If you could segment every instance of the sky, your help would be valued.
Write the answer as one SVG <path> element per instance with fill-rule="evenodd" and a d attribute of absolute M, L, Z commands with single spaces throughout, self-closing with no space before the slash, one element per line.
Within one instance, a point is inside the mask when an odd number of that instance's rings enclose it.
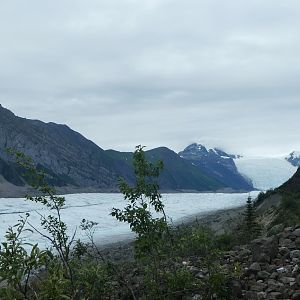
<path fill-rule="evenodd" d="M 146 145 L 148 149 L 164 145 L 178 152 L 194 142 L 223 148 L 229 152 L 256 156 L 285 155 L 294 150 L 300 150 L 300 139 L 298 126 L 300 107 L 300 1 L 284 0 L 225 0 L 79 0 L 12 0 L 0 2 L 0 103 L 18 116 L 65 124 L 92 140 L 102 148 L 132 151 L 137 144 Z"/>

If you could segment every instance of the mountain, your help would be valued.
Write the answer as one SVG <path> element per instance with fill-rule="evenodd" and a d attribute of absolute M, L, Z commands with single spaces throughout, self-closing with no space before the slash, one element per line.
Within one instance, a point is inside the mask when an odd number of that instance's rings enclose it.
<path fill-rule="evenodd" d="M 118 180 L 120 176 L 133 184 L 134 176 L 131 164 L 133 154 L 114 151 L 105 151 L 94 143 L 65 125 L 26 119 L 17 116 L 0 105 L 0 197 L 13 196 L 23 196 L 28 190 L 28 185 L 22 171 L 5 151 L 6 148 L 12 148 L 19 151 L 32 158 L 38 168 L 43 169 L 50 184 L 54 185 L 59 193 L 82 192 L 101 192 L 118 191 Z M 214 191 L 227 188 L 228 187 L 181 158 L 172 150 L 165 148 L 158 148 L 146 152 L 147 157 L 152 160 L 161 159 L 165 161 L 165 168 L 160 180 L 162 190 L 175 191 Z"/>
<path fill-rule="evenodd" d="M 253 187 L 250 181 L 239 173 L 235 164 L 234 159 L 241 157 L 239 156 L 229 154 L 217 148 L 212 149 L 208 149 L 203 145 L 194 143 L 185 148 L 183 151 L 179 152 L 179 156 L 188 161 L 193 165 L 197 167 L 209 176 L 214 178 L 225 185 L 230 187 L 235 190 L 248 191 L 253 190 Z"/>
<path fill-rule="evenodd" d="M 294 166 L 283 157 L 240 157 L 235 159 L 234 160 L 235 164 L 239 173 L 250 179 L 253 184 L 254 188 L 261 190 L 266 190 L 276 188 L 288 180 L 296 172 L 297 168 Z"/>
<path fill-rule="evenodd" d="M 208 191 L 225 190 L 228 186 L 212 177 L 208 175 L 200 169 L 182 158 L 173 151 L 165 147 L 160 147 L 145 152 L 146 158 L 150 161 L 154 162 L 158 160 L 162 160 L 164 164 L 164 168 L 159 178 L 159 184 L 166 190 L 170 191 L 174 190 L 187 191 Z M 128 173 L 126 166 L 131 166 L 133 157 L 132 153 L 120 152 L 112 150 L 108 150 L 107 152 L 113 160 L 114 159 L 117 163 L 118 171 L 122 176 L 131 180 L 133 179 L 133 173 Z"/>
<path fill-rule="evenodd" d="M 118 175 L 112 166 L 111 158 L 105 154 L 105 151 L 89 140 L 65 125 L 61 125 L 53 123 L 46 123 L 36 120 L 30 120 L 18 117 L 8 110 L 0 106 L 0 173 L 5 180 L 18 186 L 26 184 L 25 179 L 20 176 L 20 173 L 10 157 L 6 154 L 5 149 L 8 147 L 21 151 L 32 158 L 37 165 L 45 171 L 52 184 L 58 187 L 71 187 L 75 190 L 84 188 L 109 190 L 116 189 L 117 185 Z"/>
<path fill-rule="evenodd" d="M 280 187 L 279 188 L 280 192 L 281 191 L 287 192 L 300 193 L 300 168 L 298 168 L 295 174 L 286 182 Z"/>
<path fill-rule="evenodd" d="M 294 151 L 288 155 L 285 159 L 294 166 L 296 167 L 300 167 L 300 151 Z"/>

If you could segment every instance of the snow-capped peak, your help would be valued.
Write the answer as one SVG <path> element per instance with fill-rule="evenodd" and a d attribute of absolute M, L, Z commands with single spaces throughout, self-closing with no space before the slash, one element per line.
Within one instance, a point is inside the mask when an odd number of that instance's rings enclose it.
<path fill-rule="evenodd" d="M 285 159 L 289 162 L 294 166 L 299 167 L 300 165 L 300 151 L 294 151 L 290 153 Z"/>
<path fill-rule="evenodd" d="M 189 156 L 196 156 L 199 158 L 203 157 L 207 157 L 209 155 L 217 156 L 224 159 L 235 159 L 243 157 L 240 155 L 229 154 L 225 152 L 225 151 L 221 149 L 216 147 L 212 148 L 209 148 L 201 144 L 197 143 L 193 143 L 185 148 L 184 151 L 183 151 L 178 154 L 182 157 Z"/>

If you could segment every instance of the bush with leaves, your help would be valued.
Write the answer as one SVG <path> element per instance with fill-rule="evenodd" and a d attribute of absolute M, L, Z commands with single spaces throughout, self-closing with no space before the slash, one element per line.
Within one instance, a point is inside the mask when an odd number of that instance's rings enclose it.
<path fill-rule="evenodd" d="M 160 244 L 163 237 L 169 233 L 169 228 L 166 215 L 164 209 L 164 205 L 161 200 L 162 196 L 159 192 L 159 187 L 157 180 L 164 164 L 160 161 L 156 163 L 147 162 L 142 146 L 137 146 L 133 159 L 134 172 L 136 177 L 136 183 L 134 187 L 129 186 L 122 178 L 119 185 L 121 191 L 124 195 L 124 199 L 128 201 L 127 206 L 122 210 L 113 208 L 111 215 L 115 217 L 119 221 L 128 223 L 131 229 L 137 236 L 135 243 L 136 256 L 140 258 L 146 258 L 149 256 L 155 260 L 158 258 L 160 251 Z M 161 215 L 156 217 L 151 211 L 151 208 L 155 214 Z"/>
<path fill-rule="evenodd" d="M 39 249 L 37 244 L 33 245 L 25 242 L 22 235 L 27 232 L 31 232 L 32 230 L 26 227 L 29 214 L 27 213 L 24 217 L 20 217 L 18 223 L 8 229 L 5 236 L 6 241 L 1 243 L 0 250 L 0 282 L 4 282 L 6 287 L 3 287 L 0 291 L 0 299 L 27 299 L 29 294 L 34 291 L 30 283 L 30 278 L 34 273 L 44 266 L 48 255 L 48 251 L 42 251 Z M 27 248 L 31 248 L 29 252 Z"/>
<path fill-rule="evenodd" d="M 227 287 L 228 277 L 218 263 L 219 252 L 212 232 L 200 226 L 185 226 L 173 227 L 168 224 L 157 179 L 163 167 L 162 162 L 154 163 L 147 161 L 143 147 L 138 146 L 133 157 L 134 172 L 136 177 L 135 185 L 131 187 L 122 179 L 120 183 L 120 189 L 123 194 L 127 204 L 123 210 L 114 208 L 111 214 L 119 221 L 128 223 L 131 229 L 136 235 L 134 244 L 136 257 L 143 275 L 142 292 L 141 299 L 180 299 L 185 295 L 190 295 L 197 292 L 201 293 L 208 299 L 212 299 L 214 295 L 218 295 L 222 299 L 229 299 L 229 292 Z M 208 280 L 202 281 L 195 277 L 186 266 L 182 264 L 185 258 L 198 256 L 199 267 L 208 269 Z"/>
<path fill-rule="evenodd" d="M 99 299 L 105 295 L 109 298 L 114 293 L 108 293 L 108 278 L 113 276 L 104 258 L 93 267 L 91 261 L 96 261 L 96 254 L 94 249 L 92 260 L 87 251 L 96 245 L 87 244 L 75 242 L 75 232 L 69 237 L 67 224 L 62 220 L 62 210 L 65 205 L 65 197 L 55 196 L 55 190 L 48 185 L 46 176 L 42 170 L 37 169 L 32 160 L 20 152 L 9 150 L 10 154 L 14 156 L 16 162 L 25 173 L 23 175 L 38 192 L 38 196 L 27 196 L 26 200 L 41 204 L 50 212 L 46 215 L 40 214 L 41 225 L 42 229 L 37 228 L 30 223 L 28 214 L 23 218 L 13 228 L 9 228 L 5 237 L 7 242 L 2 243 L 0 261 L 0 278 L 6 282 L 5 286 L 2 290 L 3 299 L 80 299 L 85 296 L 91 299 Z M 54 251 L 40 251 L 37 245 L 31 245 L 23 242 L 21 235 L 28 230 L 36 232 L 49 241 Z M 92 228 L 97 224 L 83 219 L 81 228 L 91 237 Z M 36 275 L 33 281 L 35 285 L 30 285 L 32 274 Z M 78 255 L 79 244 L 82 252 Z M 72 250 L 77 244 L 77 252 Z M 28 255 L 26 248 L 31 248 Z M 40 268 L 44 269 L 38 275 Z M 9 295 L 24 295 L 19 297 Z M 25 228 L 26 223 L 29 228 Z M 16 232 L 12 230 L 16 227 Z"/>
<path fill-rule="evenodd" d="M 27 216 L 14 227 L 9 229 L 6 236 L 6 241 L 2 245 L 0 260 L 0 277 L 7 282 L 6 287 L 1 290 L 1 299 L 96 299 L 180 299 L 185 295 L 202 294 L 204 299 L 212 299 L 216 296 L 220 299 L 229 299 L 230 295 L 227 286 L 229 275 L 220 266 L 218 261 L 220 254 L 219 248 L 222 241 L 215 238 L 212 232 L 200 226 L 189 227 L 182 226 L 178 228 L 172 226 L 168 223 L 157 180 L 163 166 L 162 162 L 148 162 L 142 147 L 138 145 L 133 157 L 133 163 L 136 180 L 134 187 L 128 185 L 124 180 L 120 180 L 120 189 L 127 203 L 124 209 L 113 209 L 111 214 L 119 221 L 128 223 L 131 229 L 136 235 L 134 246 L 136 261 L 117 265 L 104 257 L 94 241 L 95 222 L 83 219 L 80 227 L 86 234 L 89 243 L 75 241 L 75 232 L 69 237 L 67 225 L 62 219 L 61 212 L 65 205 L 65 198 L 56 196 L 54 190 L 47 184 L 45 175 L 41 170 L 37 170 L 32 161 L 20 152 L 14 152 L 16 160 L 27 172 L 28 180 L 39 192 L 37 197 L 28 196 L 27 200 L 42 204 L 47 207 L 49 215 L 40 215 L 42 229 L 38 229 L 31 224 Z M 21 235 L 29 229 L 39 233 L 50 242 L 56 252 L 40 251 L 37 245 L 24 245 Z M 203 279 L 196 278 L 183 262 L 197 257 L 197 268 L 207 270 L 207 276 Z M 32 285 L 30 278 L 33 273 L 35 279 Z M 5 273 L 5 269 L 9 269 L 12 273 Z M 27 247 L 31 249 L 28 253 Z"/>

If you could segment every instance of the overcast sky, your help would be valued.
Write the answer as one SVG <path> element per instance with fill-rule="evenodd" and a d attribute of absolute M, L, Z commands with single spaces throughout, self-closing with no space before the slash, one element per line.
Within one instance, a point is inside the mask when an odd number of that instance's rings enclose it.
<path fill-rule="evenodd" d="M 10 0 L 0 2 L 0 103 L 20 116 L 66 124 L 95 142 L 104 149 L 131 150 L 139 143 L 151 148 L 164 145 L 178 152 L 193 141 L 221 147 L 228 151 L 249 155 L 270 155 L 287 154 L 293 150 L 300 150 L 299 122 L 300 118 L 300 1 L 280 0 L 218 0 L 94 0 L 49 0 Z"/>

